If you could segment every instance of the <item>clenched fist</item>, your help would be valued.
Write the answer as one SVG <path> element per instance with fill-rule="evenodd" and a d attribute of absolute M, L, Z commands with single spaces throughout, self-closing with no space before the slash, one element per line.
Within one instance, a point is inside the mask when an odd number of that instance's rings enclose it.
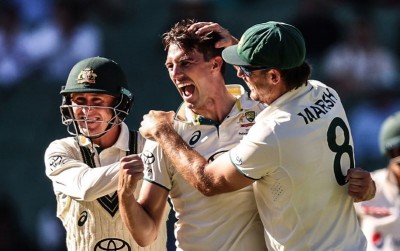
<path fill-rule="evenodd" d="M 143 171 L 144 169 L 142 160 L 138 154 L 133 154 L 124 157 L 120 159 L 119 181 L 118 184 L 118 192 L 119 196 L 126 197 L 133 196 L 135 190 L 138 182 L 143 178 Z"/>
<path fill-rule="evenodd" d="M 375 195 L 376 189 L 375 184 L 369 172 L 358 167 L 356 168 L 352 168 L 348 170 L 347 177 L 346 177 L 348 181 L 348 194 L 352 196 L 355 200 L 355 202 L 366 201 L 372 199 Z"/>

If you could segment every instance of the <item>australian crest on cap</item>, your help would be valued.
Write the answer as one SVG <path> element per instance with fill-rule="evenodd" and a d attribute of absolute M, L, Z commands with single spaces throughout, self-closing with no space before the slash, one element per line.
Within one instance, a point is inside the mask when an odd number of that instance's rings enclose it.
<path fill-rule="evenodd" d="M 91 68 L 86 68 L 80 72 L 77 78 L 77 83 L 87 83 L 94 84 L 96 82 L 95 79 L 97 77 L 97 73 L 96 75 Z"/>

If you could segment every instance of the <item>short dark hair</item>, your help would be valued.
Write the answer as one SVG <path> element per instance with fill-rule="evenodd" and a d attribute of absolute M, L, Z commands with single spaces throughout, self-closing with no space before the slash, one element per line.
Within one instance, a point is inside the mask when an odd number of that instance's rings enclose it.
<path fill-rule="evenodd" d="M 289 69 L 279 70 L 284 81 L 289 90 L 296 89 L 303 85 L 307 85 L 307 81 L 309 80 L 311 73 L 312 68 L 310 64 L 309 63 L 305 61 L 303 64 L 297 67 Z"/>
<path fill-rule="evenodd" d="M 214 44 L 222 38 L 218 33 L 212 32 L 203 35 L 199 35 L 194 32 L 196 31 L 188 31 L 189 27 L 196 22 L 194 19 L 184 19 L 174 24 L 170 30 L 162 35 L 162 41 L 165 51 L 167 51 L 171 44 L 176 44 L 181 48 L 186 51 L 191 51 L 196 50 L 203 54 L 204 60 L 207 61 L 217 56 L 221 56 L 223 48 L 216 48 Z M 222 75 L 225 71 L 225 63 L 224 61 L 221 69 Z"/>

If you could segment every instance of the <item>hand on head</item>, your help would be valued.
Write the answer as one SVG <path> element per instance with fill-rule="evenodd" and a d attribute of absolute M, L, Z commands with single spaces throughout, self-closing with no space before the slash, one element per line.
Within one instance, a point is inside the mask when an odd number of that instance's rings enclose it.
<path fill-rule="evenodd" d="M 158 133 L 168 130 L 173 130 L 173 122 L 175 113 L 172 111 L 167 112 L 151 110 L 148 114 L 144 115 L 141 124 L 139 131 L 142 135 L 144 137 L 148 139 L 154 139 Z"/>
<path fill-rule="evenodd" d="M 203 34 L 214 32 L 219 33 L 222 38 L 222 39 L 217 42 L 216 41 L 215 47 L 218 48 L 224 48 L 238 43 L 238 39 L 231 35 L 229 31 L 221 26 L 217 23 L 211 22 L 197 22 L 192 25 L 189 29 L 190 30 L 195 31 L 195 33 L 200 35 Z"/>

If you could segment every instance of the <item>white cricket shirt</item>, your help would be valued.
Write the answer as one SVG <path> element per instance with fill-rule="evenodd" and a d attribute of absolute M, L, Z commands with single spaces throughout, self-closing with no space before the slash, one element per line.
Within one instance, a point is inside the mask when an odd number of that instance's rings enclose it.
<path fill-rule="evenodd" d="M 303 86 L 284 94 L 259 114 L 255 124 L 237 147 L 230 151 L 231 160 L 240 172 L 249 177 L 256 180 L 254 184 L 254 191 L 261 218 L 264 224 L 265 232 L 269 237 L 267 242 L 268 250 L 291 250 L 295 251 L 310 250 L 345 250 L 352 251 L 365 250 L 366 240 L 359 226 L 353 204 L 353 200 L 348 194 L 344 179 L 348 168 L 354 167 L 353 143 L 346 115 L 338 95 L 334 90 L 319 82 L 310 80 L 307 86 Z"/>
<path fill-rule="evenodd" d="M 175 233 L 177 250 L 203 251 L 208 250 L 222 251 L 227 250 L 237 251 L 266 250 L 262 224 L 257 211 L 252 185 L 238 191 L 209 197 L 205 196 L 183 179 L 169 162 L 156 142 L 147 140 L 143 154 L 145 165 L 145 180 L 162 187 L 168 190 L 178 220 L 175 225 Z M 211 161 L 237 144 L 248 131 L 254 123 L 254 119 L 264 107 L 261 103 L 250 100 L 247 95 L 243 94 L 233 107 L 231 111 L 221 124 L 203 118 L 194 114 L 183 104 L 178 111 L 174 125 L 175 129 L 187 144 L 197 151 L 207 159 Z M 238 85 L 227 85 L 228 90 L 232 91 L 238 88 Z"/>
<path fill-rule="evenodd" d="M 78 144 L 74 137 L 69 137 L 54 141 L 50 144 L 45 153 L 46 175 L 51 179 L 57 202 L 57 215 L 63 223 L 67 233 L 66 245 L 69 251 L 97 251 L 112 250 L 127 251 L 131 250 L 154 251 L 166 250 L 167 233 L 166 223 L 161 227 L 157 240 L 150 246 L 143 248 L 138 245 L 131 236 L 129 230 L 124 226 L 118 210 L 118 198 L 117 194 L 119 161 L 121 157 L 126 156 L 129 149 L 129 129 L 123 122 L 120 135 L 117 141 L 113 146 L 98 153 L 96 149 L 92 148 L 96 167 L 92 168 L 85 164 Z M 138 133 L 138 153 L 143 149 L 144 139 Z M 81 144 L 91 147 L 90 141 L 83 137 L 80 137 Z M 139 182 L 135 194 L 136 199 L 142 182 Z M 166 210 L 165 217 L 166 221 L 169 210 Z"/>

